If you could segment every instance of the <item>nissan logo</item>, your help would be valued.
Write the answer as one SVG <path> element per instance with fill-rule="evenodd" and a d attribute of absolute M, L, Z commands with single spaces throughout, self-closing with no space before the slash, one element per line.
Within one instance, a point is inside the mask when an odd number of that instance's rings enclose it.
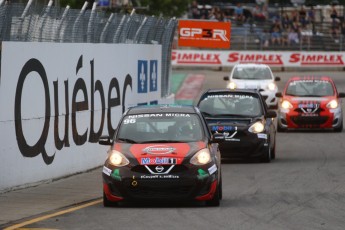
<path fill-rule="evenodd" d="M 160 166 L 156 166 L 156 168 L 155 168 L 158 173 L 162 172 L 164 169 L 164 167 L 159 165 Z"/>

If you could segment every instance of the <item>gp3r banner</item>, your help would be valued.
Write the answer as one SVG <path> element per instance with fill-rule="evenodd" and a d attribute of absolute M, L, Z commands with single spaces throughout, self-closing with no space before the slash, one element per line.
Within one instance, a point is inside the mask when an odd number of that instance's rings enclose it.
<path fill-rule="evenodd" d="M 179 20 L 178 31 L 178 45 L 181 46 L 195 47 L 212 48 L 221 48 L 230 49 L 230 40 L 231 22 L 225 22 L 197 20 Z"/>

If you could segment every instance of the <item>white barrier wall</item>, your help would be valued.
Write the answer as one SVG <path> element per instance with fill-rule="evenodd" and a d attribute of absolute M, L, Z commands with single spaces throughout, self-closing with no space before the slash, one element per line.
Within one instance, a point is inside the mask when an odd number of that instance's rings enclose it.
<path fill-rule="evenodd" d="M 2 42 L 0 90 L 0 191 L 2 191 L 72 174 L 102 165 L 106 157 L 107 147 L 98 145 L 97 141 L 100 135 L 112 134 L 124 109 L 131 105 L 151 103 L 160 103 L 161 65 L 161 45 L 105 44 L 86 44 Z"/>
<path fill-rule="evenodd" d="M 221 50 L 189 50 L 172 50 L 172 66 L 208 66 L 213 67 L 211 66 L 219 67 L 217 66 L 231 67 L 239 63 L 253 63 L 266 64 L 272 67 L 339 67 L 345 67 L 345 52 L 330 52 L 324 51 L 316 52 L 292 51 L 294 52 L 286 51 L 243 51 Z"/>

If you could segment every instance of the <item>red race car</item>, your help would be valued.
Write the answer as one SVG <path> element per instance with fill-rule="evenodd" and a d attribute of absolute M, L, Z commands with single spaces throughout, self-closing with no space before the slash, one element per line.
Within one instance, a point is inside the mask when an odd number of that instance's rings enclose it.
<path fill-rule="evenodd" d="M 293 77 L 289 79 L 282 93 L 279 92 L 275 95 L 280 98 L 278 113 L 277 131 L 280 132 L 292 129 L 330 129 L 340 133 L 343 128 L 343 117 L 340 97 L 345 97 L 345 93 L 338 93 L 335 84 L 331 78 L 326 76 L 319 77 L 309 76 L 303 77 Z"/>

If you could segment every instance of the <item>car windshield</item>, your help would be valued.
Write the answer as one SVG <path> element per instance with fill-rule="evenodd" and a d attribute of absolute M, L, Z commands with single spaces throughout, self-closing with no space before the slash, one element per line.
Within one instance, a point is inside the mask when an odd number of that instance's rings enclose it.
<path fill-rule="evenodd" d="M 232 77 L 233 79 L 252 80 L 269 80 L 273 79 L 271 72 L 268 67 L 266 67 L 258 66 L 260 67 L 254 66 L 250 67 L 236 67 L 233 73 Z"/>
<path fill-rule="evenodd" d="M 259 116 L 263 113 L 262 110 L 260 100 L 257 95 L 247 94 L 239 94 L 233 93 L 235 94 L 210 94 L 205 97 L 199 104 L 200 111 L 207 116 L 216 116 L 251 117 Z"/>
<path fill-rule="evenodd" d="M 181 142 L 193 142 L 202 140 L 203 136 L 203 129 L 199 118 L 196 114 L 168 113 L 153 114 L 147 114 L 127 115 L 123 120 L 119 127 L 119 131 L 117 137 L 116 136 L 117 141 L 121 141 L 131 143 L 149 143 L 153 142 L 158 143 Z"/>
<path fill-rule="evenodd" d="M 329 81 L 323 80 L 309 79 L 311 80 L 295 80 L 288 83 L 288 86 L 286 90 L 286 95 L 294 96 L 309 97 L 315 97 L 330 96 L 334 95 L 334 91 L 332 85 Z"/>

